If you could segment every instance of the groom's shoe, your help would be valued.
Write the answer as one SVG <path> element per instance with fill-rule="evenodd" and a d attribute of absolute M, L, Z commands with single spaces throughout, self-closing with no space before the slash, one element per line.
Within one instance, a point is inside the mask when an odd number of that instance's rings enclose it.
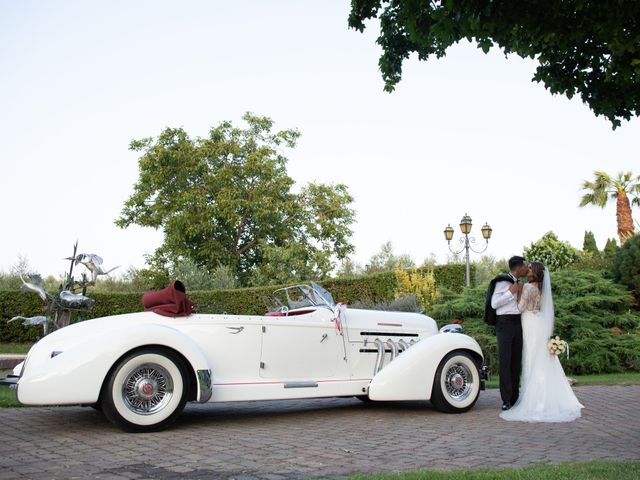
<path fill-rule="evenodd" d="M 505 411 L 510 409 L 511 408 L 511 404 L 508 402 L 504 402 L 502 405 L 502 410 Z"/>

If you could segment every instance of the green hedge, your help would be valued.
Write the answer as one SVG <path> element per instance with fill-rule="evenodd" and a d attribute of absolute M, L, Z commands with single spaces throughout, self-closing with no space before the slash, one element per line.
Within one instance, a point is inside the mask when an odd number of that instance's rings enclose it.
<path fill-rule="evenodd" d="M 11 291 L 0 291 L 0 343 L 36 341 L 42 334 L 42 327 L 23 327 L 19 321 L 8 323 L 5 321 L 17 315 L 29 317 L 42 314 L 42 303 L 36 294 Z M 377 302 L 394 299 L 396 287 L 396 280 L 394 272 L 383 272 L 359 277 L 327 280 L 319 283 L 332 293 L 336 302 L 353 303 L 357 301 L 368 300 Z M 189 292 L 190 297 L 197 305 L 212 305 L 230 313 L 237 314 L 257 315 L 265 313 L 271 305 L 271 294 L 278 286 L 213 291 L 197 291 Z M 139 311 L 143 310 L 141 303 L 141 293 L 95 293 L 90 291 L 89 296 L 95 299 L 94 308 L 74 320 L 80 320 Z M 465 284 L 465 265 L 452 264 L 433 267 L 437 285 L 455 292 L 461 292 Z M 204 311 L 217 312 L 215 307 Z"/>

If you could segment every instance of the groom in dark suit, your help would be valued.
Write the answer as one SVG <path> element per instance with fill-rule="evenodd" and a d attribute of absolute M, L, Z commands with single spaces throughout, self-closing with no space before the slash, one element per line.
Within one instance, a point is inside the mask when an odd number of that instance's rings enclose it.
<path fill-rule="evenodd" d="M 523 344 L 522 335 L 521 316 L 517 306 L 517 301 L 522 287 L 518 282 L 518 278 L 526 276 L 528 268 L 523 257 L 515 256 L 509 259 L 510 274 L 506 275 L 500 275 L 491 282 L 491 287 L 495 287 L 491 297 L 491 306 L 495 311 L 495 324 L 499 355 L 500 394 L 503 402 L 502 410 L 508 410 L 517 401 L 519 394 L 519 388 L 522 365 L 522 348 Z"/>

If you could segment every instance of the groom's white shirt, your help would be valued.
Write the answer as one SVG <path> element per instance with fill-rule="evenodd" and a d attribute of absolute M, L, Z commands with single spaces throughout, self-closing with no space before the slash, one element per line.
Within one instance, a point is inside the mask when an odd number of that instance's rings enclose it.
<path fill-rule="evenodd" d="M 516 315 L 521 313 L 518 310 L 516 298 L 509 290 L 512 284 L 507 281 L 496 282 L 495 289 L 491 301 L 492 308 L 496 309 L 496 315 Z M 517 278 L 510 273 L 509 274 L 517 283 Z"/>

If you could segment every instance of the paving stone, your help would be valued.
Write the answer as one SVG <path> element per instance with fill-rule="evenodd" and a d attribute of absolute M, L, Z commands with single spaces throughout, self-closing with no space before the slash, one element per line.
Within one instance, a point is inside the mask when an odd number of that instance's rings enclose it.
<path fill-rule="evenodd" d="M 498 418 L 500 401 L 496 390 L 484 391 L 474 409 L 463 415 L 445 415 L 434 410 L 428 402 L 363 403 L 353 398 L 189 405 L 171 428 L 162 432 L 138 435 L 125 434 L 114 427 L 95 411 L 81 407 L 0 409 L 0 458 L 4 459 L 4 468 L 0 468 L 0 479 L 61 478 L 84 478 L 254 480 L 289 480 L 313 477 L 327 478 L 358 473 L 467 468 L 506 467 L 575 461 L 640 459 L 640 418 L 637 414 L 640 386 L 575 387 L 576 394 L 585 407 L 582 418 L 567 424 L 546 424 L 506 422 Z"/>

